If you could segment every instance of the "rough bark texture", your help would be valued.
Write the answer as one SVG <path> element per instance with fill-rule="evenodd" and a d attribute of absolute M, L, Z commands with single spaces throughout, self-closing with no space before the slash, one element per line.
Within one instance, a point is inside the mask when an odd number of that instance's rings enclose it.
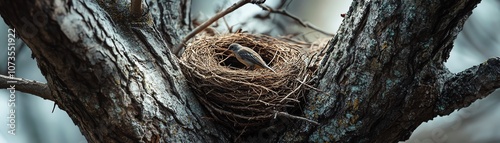
<path fill-rule="evenodd" d="M 145 23 L 135 24 L 129 13 L 127 3 L 110 0 L 93 1 L 31 0 L 20 1 L 0 0 L 0 13 L 8 25 L 17 29 L 31 49 L 59 107 L 67 112 L 89 142 L 231 142 L 239 136 L 203 117 L 206 115 L 187 85 L 179 67 L 177 59 L 168 49 L 178 44 L 189 30 L 188 10 L 189 0 L 163 2 L 147 1 L 153 20 Z M 381 0 L 377 1 L 354 1 L 336 37 L 330 41 L 325 59 L 317 76 L 317 88 L 324 92 L 310 91 L 303 113 L 305 117 L 321 122 L 319 126 L 304 122 L 282 120 L 274 127 L 261 130 L 258 139 L 250 137 L 240 139 L 251 141 L 263 139 L 262 134 L 268 134 L 265 139 L 284 142 L 294 141 L 341 142 L 393 142 L 406 139 L 419 124 L 438 115 L 444 115 L 469 104 L 476 99 L 486 96 L 500 86 L 500 58 L 495 58 L 456 75 L 449 72 L 443 65 L 453 47 L 452 43 L 467 18 L 480 0 L 436 1 L 396 1 Z"/>
<path fill-rule="evenodd" d="M 180 1 L 176 1 L 164 3 L 151 3 L 150 8 L 154 13 L 154 20 L 167 42 L 163 41 L 152 28 L 145 24 L 134 27 L 132 23 L 126 2 L 115 3 L 111 0 L 107 1 L 88 1 L 34 0 L 32 1 L 1 1 L 1 14 L 9 25 L 16 28 L 23 39 L 30 47 L 42 73 L 46 77 L 58 106 L 67 112 L 89 142 L 156 142 L 160 140 L 164 142 L 226 141 L 227 137 L 218 131 L 214 124 L 203 119 L 204 114 L 202 109 L 191 92 L 180 69 L 176 58 L 167 50 L 178 43 L 188 30 L 186 23 L 186 13 L 180 12 L 187 7 Z"/>
<path fill-rule="evenodd" d="M 354 2 L 335 38 L 331 40 L 331 44 L 321 70 L 318 75 L 318 88 L 325 91 L 328 95 L 318 92 L 314 92 L 307 96 L 309 101 L 305 113 L 309 118 L 313 118 L 321 122 L 322 126 L 314 126 L 307 124 L 300 125 L 299 130 L 288 130 L 281 138 L 290 141 L 300 141 L 304 140 L 315 141 L 370 142 L 394 142 L 407 139 L 412 131 L 422 122 L 431 119 L 437 115 L 449 114 L 454 110 L 467 106 L 474 100 L 485 96 L 499 87 L 499 58 L 491 59 L 485 64 L 456 75 L 452 74 L 444 67 L 443 63 L 448 57 L 453 46 L 453 42 L 471 12 L 480 0 L 462 0 L 460 1 L 372 1 L 368 2 L 360 1 Z"/>

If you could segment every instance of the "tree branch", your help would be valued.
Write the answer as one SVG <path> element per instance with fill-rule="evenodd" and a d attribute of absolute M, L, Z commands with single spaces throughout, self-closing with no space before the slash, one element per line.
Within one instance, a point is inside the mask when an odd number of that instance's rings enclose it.
<path fill-rule="evenodd" d="M 495 57 L 497 58 L 492 58 L 477 66 L 472 67 L 463 71 L 448 79 L 445 84 L 443 88 L 442 93 L 437 102 L 435 111 L 436 110 L 439 115 L 448 114 L 452 112 L 456 109 L 468 106 L 477 99 L 487 96 L 498 88 L 500 88 L 500 57 Z"/>
<path fill-rule="evenodd" d="M 183 53 L 181 52 L 186 42 L 196 35 L 197 34 L 209 26 L 214 22 L 231 12 L 248 3 L 260 4 L 265 2 L 265 0 L 241 0 L 231 6 L 225 10 L 217 14 L 197 27 L 184 38 L 182 39 L 181 43 L 172 50 L 177 56 L 179 56 Z"/>
<path fill-rule="evenodd" d="M 54 101 L 53 96 L 52 98 L 51 92 L 46 83 L 44 83 L 37 81 L 20 78 L 6 76 L 4 75 L 0 75 L 0 88 L 3 89 L 14 88 L 19 91 L 35 95 L 44 99 Z"/>
<path fill-rule="evenodd" d="M 262 8 L 264 10 L 269 12 L 270 13 L 274 13 L 283 15 L 288 17 L 296 21 L 301 25 L 304 27 L 309 28 L 310 28 L 325 35 L 333 37 L 335 35 L 333 34 L 322 30 L 316 26 L 308 22 L 302 20 L 298 17 L 292 14 L 285 10 L 280 8 L 281 9 L 276 9 L 276 10 L 266 5 L 262 4 L 258 4 L 258 6 Z"/>

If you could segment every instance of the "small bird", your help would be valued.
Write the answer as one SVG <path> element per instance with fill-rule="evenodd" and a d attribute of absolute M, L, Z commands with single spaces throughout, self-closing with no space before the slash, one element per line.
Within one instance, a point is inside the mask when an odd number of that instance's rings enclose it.
<path fill-rule="evenodd" d="M 256 66 L 263 68 L 266 68 L 274 72 L 276 72 L 266 64 L 259 54 L 258 54 L 253 50 L 249 48 L 236 43 L 232 43 L 229 47 L 228 50 L 232 52 L 234 54 L 238 61 L 239 61 L 248 67 L 252 69 Z"/>

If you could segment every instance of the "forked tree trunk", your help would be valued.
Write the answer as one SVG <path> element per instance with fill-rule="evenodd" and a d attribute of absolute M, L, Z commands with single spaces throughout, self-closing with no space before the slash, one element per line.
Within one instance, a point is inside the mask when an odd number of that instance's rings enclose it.
<path fill-rule="evenodd" d="M 232 142 L 238 135 L 210 120 L 190 90 L 178 64 L 178 59 L 169 50 L 178 44 L 189 31 L 189 0 L 161 2 L 147 0 L 153 21 L 140 23 L 135 23 L 128 10 L 129 3 L 122 1 L 104 0 L 96 1 L 26 0 L 22 1 L 0 0 L 0 13 L 8 25 L 14 28 L 31 49 L 40 69 L 47 80 L 54 100 L 61 109 L 65 110 L 89 142 Z M 397 1 L 375 0 L 373 1 L 354 1 L 336 36 L 332 39 L 325 58 L 316 77 L 319 91 L 311 90 L 303 109 L 304 117 L 318 121 L 321 125 L 314 125 L 307 122 L 291 120 L 278 120 L 275 126 L 263 130 L 255 137 L 239 138 L 243 141 L 254 141 L 262 139 L 284 142 L 292 141 L 345 142 L 394 142 L 407 139 L 412 131 L 421 123 L 439 115 L 445 115 L 468 105 L 476 99 L 486 96 L 500 86 L 500 59 L 496 57 L 456 75 L 449 72 L 443 64 L 453 46 L 453 42 L 466 20 L 480 0 L 436 1 Z"/>

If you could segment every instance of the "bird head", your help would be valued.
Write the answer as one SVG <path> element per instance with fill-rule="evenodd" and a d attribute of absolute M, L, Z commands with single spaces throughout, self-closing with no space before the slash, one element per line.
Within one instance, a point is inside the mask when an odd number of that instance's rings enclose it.
<path fill-rule="evenodd" d="M 228 50 L 235 52 L 239 50 L 241 45 L 240 45 L 236 43 L 232 43 L 229 47 Z"/>

